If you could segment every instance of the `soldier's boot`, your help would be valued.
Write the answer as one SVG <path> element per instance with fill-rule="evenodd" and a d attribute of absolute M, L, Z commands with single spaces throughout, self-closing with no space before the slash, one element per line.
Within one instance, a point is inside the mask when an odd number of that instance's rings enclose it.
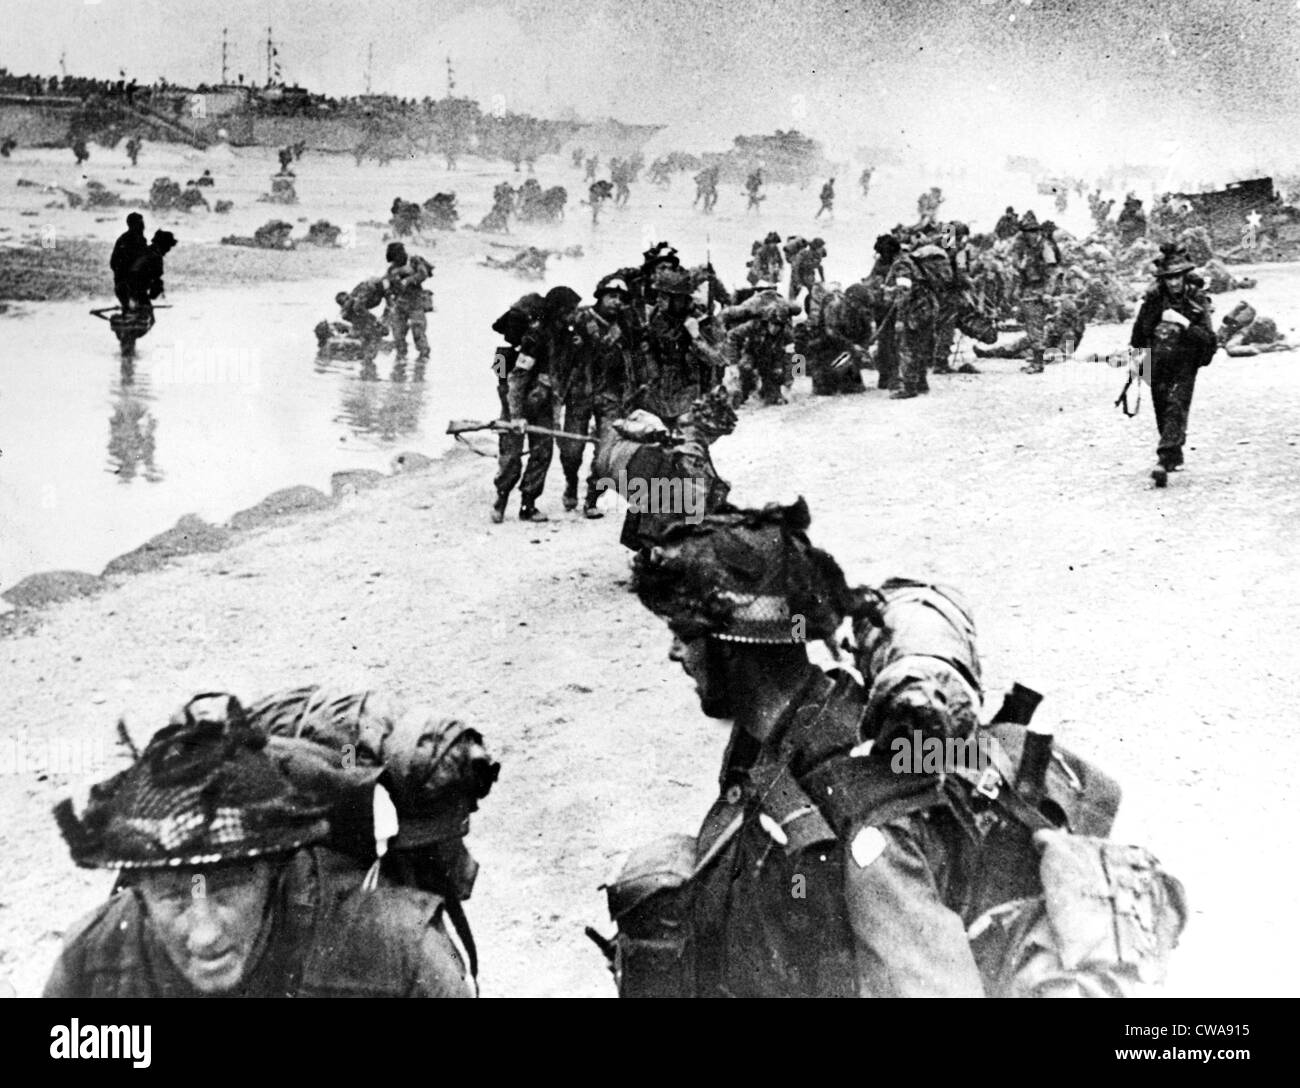
<path fill-rule="evenodd" d="M 890 395 L 889 399 L 894 400 L 912 399 L 919 395 L 917 390 L 913 384 L 909 383 L 905 383 L 901 387 L 894 390 Z"/>
<path fill-rule="evenodd" d="M 548 516 L 544 513 L 536 508 L 532 503 L 521 505 L 519 516 L 521 521 L 538 523 L 550 521 Z"/>
<path fill-rule="evenodd" d="M 578 487 L 576 479 L 567 481 L 562 500 L 564 510 L 570 512 L 575 510 L 578 504 L 577 487 Z"/>
<path fill-rule="evenodd" d="M 499 494 L 491 509 L 490 515 L 492 523 L 499 524 L 503 521 L 508 499 L 508 496 Z"/>
<path fill-rule="evenodd" d="M 1168 471 L 1164 464 L 1160 462 L 1151 472 L 1151 476 L 1155 487 L 1160 488 L 1167 487 Z"/>

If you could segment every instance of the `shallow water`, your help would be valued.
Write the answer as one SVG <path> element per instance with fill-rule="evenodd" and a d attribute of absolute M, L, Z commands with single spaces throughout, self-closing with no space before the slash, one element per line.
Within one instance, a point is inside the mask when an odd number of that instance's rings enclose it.
<path fill-rule="evenodd" d="M 122 364 L 108 326 L 89 316 L 85 302 L 31 306 L 27 316 L 6 322 L 7 349 L 0 363 L 0 525 L 0 587 L 40 569 L 97 570 L 190 511 L 217 522 L 279 488 L 301 482 L 328 491 L 331 472 L 355 468 L 387 469 L 395 453 L 411 448 L 433 456 L 446 448 L 445 423 L 450 416 L 491 418 L 496 408 L 488 356 L 436 351 L 428 369 L 394 373 L 392 353 L 379 355 L 375 380 L 362 380 L 358 362 L 318 360 L 312 328 L 338 284 L 332 280 L 179 294 L 140 344 L 134 364 Z M 430 314 L 435 345 L 456 340 L 461 321 Z"/>
<path fill-rule="evenodd" d="M 312 327 L 333 312 L 333 293 L 382 270 L 382 243 L 339 250 L 338 273 L 327 280 L 265 283 L 247 287 L 173 292 L 129 371 L 123 370 L 108 325 L 88 315 L 89 302 L 23 304 L 20 316 L 3 318 L 5 349 L 0 364 L 0 589 L 39 569 L 94 571 L 192 512 L 217 523 L 279 488 L 304 483 L 328 492 L 331 472 L 360 468 L 387 470 L 395 453 L 413 449 L 434 457 L 451 447 L 445 429 L 448 418 L 492 418 L 497 413 L 491 323 L 520 294 L 566 282 L 585 296 L 603 273 L 639 262 L 641 250 L 664 238 L 676 243 L 690 265 L 710 258 L 728 284 L 741 283 L 751 241 L 769 229 L 825 237 L 828 243 L 827 278 L 848 283 L 869 271 L 873 237 L 898 220 L 912 220 L 920 179 L 882 171 L 868 200 L 842 175 L 835 219 L 813 220 L 820 180 L 806 188 L 772 187 L 761 214 L 746 213 L 739 185 L 722 185 L 718 213 L 707 218 L 692 210 L 693 184 L 682 176 L 668 189 L 636 184 L 629 208 L 605 209 L 593 230 L 578 174 L 557 156 L 538 165 L 539 180 L 569 188 L 568 221 L 554 227 L 515 227 L 511 238 L 480 236 L 464 231 L 416 249 L 434 260 L 437 311 L 428 316 L 433 359 L 422 375 L 411 369 L 394 382 L 391 352 L 379 355 L 376 381 L 361 380 L 359 362 L 318 362 Z M 309 155 L 299 167 L 299 224 L 323 216 L 343 225 L 384 218 L 393 193 L 413 199 L 445 189 L 457 191 L 463 223 L 477 222 L 490 204 L 492 186 L 503 177 L 518 185 L 519 175 L 486 166 L 449 174 L 423 159 L 381 168 Z M 183 233 L 195 242 L 212 242 L 226 230 L 248 231 L 277 209 L 251 202 L 270 172 L 270 149 L 246 149 L 223 161 L 223 194 L 236 194 L 238 216 L 187 219 Z M 961 178 L 944 213 L 991 221 L 1007 198 L 1033 204 L 1034 196 L 1001 178 Z M 546 247 L 584 246 L 582 258 L 553 258 L 545 282 L 525 280 L 478 264 L 484 255 L 508 256 L 495 242 Z M 1261 274 L 1262 313 L 1287 277 L 1267 268 Z M 59 181 L 68 168 L 31 161 L 22 170 L 44 181 Z M 81 218 L 76 229 L 112 237 L 119 225 Z M 1098 333 L 1084 350 L 1119 348 L 1120 332 Z M 186 151 L 183 166 L 197 173 L 204 157 Z M 494 466 L 484 460 L 485 500 Z M 474 444 L 494 451 L 492 438 L 479 435 Z M 154 164 L 136 179 L 143 186 Z"/>

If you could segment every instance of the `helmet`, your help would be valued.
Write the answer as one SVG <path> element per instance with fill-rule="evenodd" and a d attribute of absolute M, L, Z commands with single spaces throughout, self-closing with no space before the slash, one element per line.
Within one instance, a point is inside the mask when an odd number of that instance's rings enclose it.
<path fill-rule="evenodd" d="M 1023 215 L 1018 224 L 1019 230 L 1025 232 L 1032 231 L 1036 231 L 1040 229 L 1038 221 L 1033 211 L 1029 210 Z"/>
<path fill-rule="evenodd" d="M 387 247 L 385 253 L 385 258 L 390 264 L 397 263 L 404 263 L 407 258 L 405 246 L 399 242 L 391 242 Z"/>
<path fill-rule="evenodd" d="M 663 295 L 691 297 L 695 291 L 689 274 L 679 269 L 675 269 L 662 276 L 656 287 L 657 292 Z"/>
<path fill-rule="evenodd" d="M 646 607 L 668 621 L 670 629 L 683 638 L 713 637 L 725 641 L 786 646 L 831 637 L 845 617 L 860 606 L 831 555 L 813 547 L 804 533 L 811 520 L 803 498 L 788 507 L 772 504 L 760 510 L 725 509 L 694 523 L 676 523 L 662 534 L 653 548 L 638 557 L 634 565 L 634 589 Z"/>
<path fill-rule="evenodd" d="M 622 277 L 615 273 L 603 277 L 598 283 L 594 292 L 594 297 L 598 298 L 607 293 L 621 293 L 625 299 L 630 298 L 630 288 Z"/>
<path fill-rule="evenodd" d="M 782 241 L 778 231 L 770 231 L 766 236 L 764 240 L 764 244 L 778 244 Z"/>
<path fill-rule="evenodd" d="M 205 865 L 290 852 L 325 839 L 329 830 L 324 807 L 295 787 L 265 751 L 266 739 L 250 727 L 238 699 L 228 694 L 200 694 L 188 701 L 153 738 L 133 766 L 93 788 L 83 817 L 78 820 L 67 800 L 54 813 L 76 864 L 85 868 L 142 869 Z"/>
<path fill-rule="evenodd" d="M 869 309 L 873 303 L 870 289 L 864 284 L 859 282 L 849 285 L 844 292 L 844 299 L 851 305 L 860 309 Z"/>

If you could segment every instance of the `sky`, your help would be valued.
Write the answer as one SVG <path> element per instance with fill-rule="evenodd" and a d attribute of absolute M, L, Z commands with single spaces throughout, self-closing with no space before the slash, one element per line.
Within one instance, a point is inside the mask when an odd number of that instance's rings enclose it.
<path fill-rule="evenodd" d="M 1194 175 L 1300 158 L 1292 123 L 1300 96 L 1300 4 L 1295 0 L 721 0 L 522 0 L 512 3 L 436 0 L 0 0 L 5 29 L 0 64 L 15 72 L 56 72 L 115 77 L 120 68 L 145 83 L 161 75 L 179 84 L 220 79 L 222 27 L 229 27 L 231 73 L 264 82 L 267 27 L 272 27 L 285 80 L 339 95 L 373 91 L 436 98 L 448 90 L 446 57 L 451 56 L 457 92 L 510 110 L 668 124 L 684 149 L 725 148 L 735 134 L 797 128 L 822 138 L 832 153 L 854 160 L 863 148 L 884 148 L 933 164 L 952 157 L 1029 154 L 1062 169 L 1126 162 L 1173 162 Z"/>

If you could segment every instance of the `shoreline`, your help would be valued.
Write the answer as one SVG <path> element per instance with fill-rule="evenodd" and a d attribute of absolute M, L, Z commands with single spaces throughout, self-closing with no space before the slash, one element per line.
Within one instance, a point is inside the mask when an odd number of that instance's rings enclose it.
<path fill-rule="evenodd" d="M 840 399 L 798 396 L 784 409 L 756 408 L 714 454 L 740 505 L 808 497 L 814 543 L 831 551 L 854 583 L 902 573 L 952 583 L 973 601 L 988 691 L 1020 680 L 1048 696 L 1035 722 L 1121 780 L 1126 791 L 1115 836 L 1148 847 L 1186 884 L 1194 912 L 1167 987 L 1170 995 L 1274 993 L 1286 989 L 1278 959 L 1298 958 L 1282 871 L 1253 865 L 1254 926 L 1240 934 L 1235 890 L 1220 875 L 1251 850 L 1269 850 L 1257 828 L 1285 826 L 1290 722 L 1300 718 L 1300 693 L 1269 678 L 1300 672 L 1300 647 L 1285 638 L 1298 606 L 1293 556 L 1300 553 L 1300 493 L 1291 442 L 1300 375 L 1285 356 L 1216 362 L 1199 389 L 1188 468 L 1159 493 L 1145 477 L 1155 432 L 1149 414 L 1127 422 L 1111 407 L 1116 372 L 1079 363 L 1054 365 L 1036 382 L 1008 363 L 973 377 L 936 378 L 931 397 L 892 403 L 875 391 Z M 598 886 L 618 854 L 659 835 L 694 828 L 711 801 L 727 729 L 702 717 L 689 684 L 667 657 L 667 629 L 628 593 L 628 552 L 617 544 L 619 513 L 594 522 L 560 512 L 556 466 L 542 501 L 549 524 L 519 523 L 514 500 L 502 525 L 489 524 L 492 463 L 468 453 L 423 464 L 298 516 L 268 519 L 218 551 L 193 554 L 40 612 L 36 624 L 0 642 L 5 661 L 0 715 L 39 752 L 63 742 L 100 753 L 119 715 L 142 742 L 190 692 L 226 690 L 247 698 L 302 683 L 384 688 L 480 727 L 504 771 L 474 819 L 468 844 L 483 869 L 468 910 L 482 956 L 484 995 L 612 995 L 606 969 L 581 927 L 609 927 Z M 117 769 L 126 757 L 114 747 L 112 764 L 88 775 L 16 772 L 0 795 L 0 839 L 11 893 L 0 906 L 0 972 L 20 994 L 38 993 L 65 928 L 107 894 L 112 874 L 74 869 L 48 811 L 59 798 Z M 1162 663 L 1180 660 L 1178 687 L 1168 685 Z M 1256 703 L 1263 690 L 1278 693 L 1263 718 Z M 1219 954 L 1229 940 L 1242 950 L 1228 965 Z"/>

